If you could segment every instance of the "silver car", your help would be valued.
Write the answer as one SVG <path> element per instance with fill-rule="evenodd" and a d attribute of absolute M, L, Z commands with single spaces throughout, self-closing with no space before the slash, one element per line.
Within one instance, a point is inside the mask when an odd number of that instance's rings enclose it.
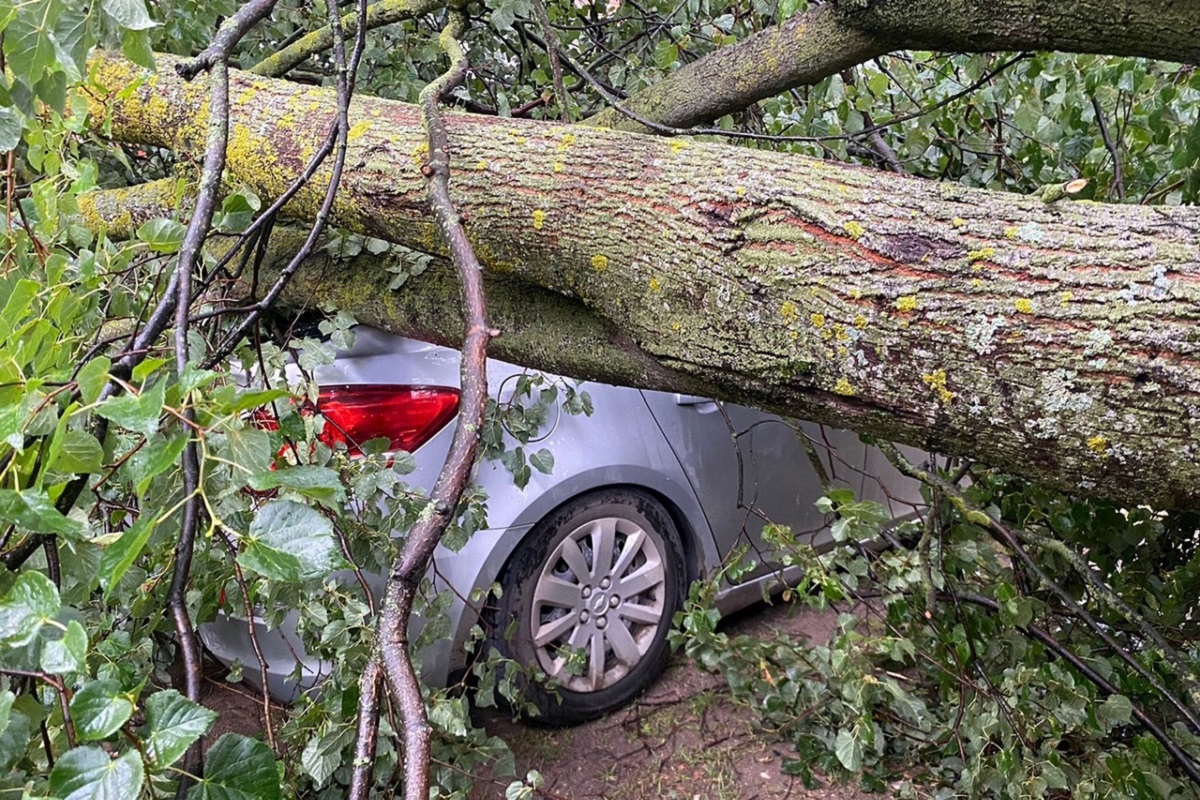
<path fill-rule="evenodd" d="M 423 654 L 424 679 L 439 685 L 468 663 L 469 632 L 480 613 L 463 600 L 498 581 L 503 590 L 489 627 L 494 644 L 518 662 L 554 680 L 530 682 L 528 692 L 547 723 L 581 721 L 620 707 L 646 688 L 668 661 L 668 629 L 692 581 L 714 571 L 740 543 L 763 565 L 737 585 L 725 585 L 717 598 L 723 614 L 746 606 L 763 596 L 764 582 L 777 581 L 762 534 L 764 520 L 787 525 L 820 545 L 827 541 L 826 520 L 813 504 L 825 492 L 801 437 L 807 434 L 839 484 L 879 498 L 881 483 L 872 478 L 891 470 L 878 452 L 864 446 L 855 434 L 792 423 L 759 411 L 692 396 L 583 383 L 595 410 L 589 417 L 558 412 L 542 445 L 554 453 L 551 473 L 531 472 L 525 488 L 518 488 L 510 471 L 495 460 L 478 463 L 474 481 L 488 493 L 488 523 L 458 552 L 440 549 L 431 578 L 437 588 L 453 588 L 449 636 Z M 317 381 L 344 407 L 360 396 L 394 409 L 423 408 L 419 414 L 370 414 L 362 439 L 385 435 L 413 453 L 417 466 L 409 483 L 427 488 L 433 485 L 451 441 L 459 375 L 459 352 L 359 326 L 353 348 L 316 373 Z M 319 681 L 323 665 L 306 655 L 288 622 L 275 631 L 260 625 L 258 635 L 268 666 L 268 692 L 286 702 Z M 208 650 L 225 663 L 257 664 L 244 620 L 224 617 L 202 628 Z M 492 391 L 511 392 L 523 368 L 490 360 L 487 375 Z M 257 683 L 258 670 L 249 669 L 246 678 Z M 337 410 L 322 401 L 327 418 Z M 299 657 L 301 680 L 292 680 Z M 902 484 L 891 474 L 888 486 Z"/>

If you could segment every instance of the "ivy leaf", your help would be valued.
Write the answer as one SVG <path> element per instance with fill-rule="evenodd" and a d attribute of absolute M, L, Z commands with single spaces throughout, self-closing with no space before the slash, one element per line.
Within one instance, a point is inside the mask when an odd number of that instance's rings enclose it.
<path fill-rule="evenodd" d="M 144 730 L 144 740 L 147 750 L 152 756 L 158 768 L 163 768 L 177 761 L 195 741 L 208 732 L 218 715 L 183 696 L 174 690 L 164 690 L 151 695 L 146 702 L 146 726 Z"/>
<path fill-rule="evenodd" d="M 134 708 L 132 702 L 122 693 L 120 685 L 116 681 L 108 680 L 97 680 L 86 685 L 74 695 L 70 703 L 70 711 L 75 723 L 77 736 L 80 740 L 91 741 L 103 739 L 117 731 L 131 716 Z"/>
<path fill-rule="evenodd" d="M 58 535 L 77 540 L 85 537 L 88 528 L 84 523 L 67 517 L 57 510 L 44 492 L 30 489 L 19 491 L 8 489 L 0 489 L 0 521 L 13 524 L 27 532 Z"/>
<path fill-rule="evenodd" d="M 48 641 L 44 646 L 40 658 L 42 670 L 48 673 L 59 675 L 86 671 L 87 634 L 80 621 L 72 619 L 67 624 L 67 628 L 60 639 Z"/>
<path fill-rule="evenodd" d="M 840 729 L 836 737 L 835 746 L 835 755 L 844 768 L 852 772 L 857 772 L 862 766 L 864 752 L 862 742 L 847 729 Z"/>
<path fill-rule="evenodd" d="M 269 747 L 264 743 L 239 734 L 226 733 L 207 751 L 205 777 L 189 791 L 189 800 L 278 800 L 282 796 L 275 759 Z"/>
<path fill-rule="evenodd" d="M 542 448 L 529 456 L 529 464 L 535 469 L 544 474 L 551 474 L 555 463 L 553 454 L 547 448 Z"/>
<path fill-rule="evenodd" d="M 144 0 L 103 0 L 102 5 L 105 12 L 109 15 L 123 28 L 131 30 L 144 30 L 155 27 L 156 23 L 152 20 L 147 11 Z"/>
<path fill-rule="evenodd" d="M 178 251 L 183 241 L 186 231 L 185 226 L 174 220 L 163 218 L 156 218 L 143 223 L 136 232 L 136 237 L 147 244 L 151 250 L 161 253 L 173 253 Z"/>
<path fill-rule="evenodd" d="M 17 648 L 27 645 L 37 636 L 44 624 L 55 617 L 60 609 L 60 600 L 57 588 L 42 572 L 25 572 L 20 575 L 9 590 L 0 601 L 0 643 L 6 647 Z"/>
<path fill-rule="evenodd" d="M 270 579 L 285 581 L 304 581 L 320 579 L 343 565 L 333 534 L 332 525 L 327 518 L 312 508 L 289 500 L 274 500 L 262 507 L 250 526 L 247 538 L 247 549 L 237 557 L 242 566 Z"/>
<path fill-rule="evenodd" d="M 105 589 L 106 597 L 118 583 L 125 573 L 141 553 L 149 539 L 155 527 L 152 523 L 152 514 L 142 513 L 131 527 L 124 532 L 117 541 L 102 550 L 100 561 L 99 579 Z"/>
<path fill-rule="evenodd" d="M 98 747 L 88 746 L 71 749 L 56 762 L 50 775 L 49 786 L 51 794 L 62 800 L 123 800 L 139 796 L 144 778 L 144 772 L 140 758 L 136 752 L 127 752 L 115 759 L 106 751 Z"/>
<path fill-rule="evenodd" d="M 165 399 L 166 380 L 159 380 L 152 389 L 144 391 L 136 396 L 128 394 L 106 399 L 97 409 L 97 413 L 123 427 L 150 437 L 158 430 L 160 417 Z"/>

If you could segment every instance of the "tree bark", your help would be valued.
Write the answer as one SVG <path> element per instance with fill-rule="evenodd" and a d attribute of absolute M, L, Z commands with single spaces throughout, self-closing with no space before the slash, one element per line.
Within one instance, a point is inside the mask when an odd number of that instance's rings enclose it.
<path fill-rule="evenodd" d="M 686 127 L 706 123 L 791 88 L 811 84 L 868 59 L 903 49 L 974 53 L 1013 50 L 1041 50 L 1135 56 L 1190 63 L 1200 63 L 1200 16 L 1192 4 L 1175 0 L 863 0 L 831 0 L 731 46 L 714 51 L 630 98 L 624 106 L 638 115 L 670 127 Z M 644 132 L 645 128 L 611 107 L 590 119 L 592 125 Z"/>
<path fill-rule="evenodd" d="M 1164 505 L 1200 504 L 1200 465 L 1193 432 L 1200 409 L 1198 219 L 1194 210 L 1065 203 L 974 190 L 781 154 L 543 123 L 447 114 L 454 155 L 452 187 L 477 253 L 490 269 L 582 301 L 601 336 L 620 334 L 630 359 L 661 365 L 605 378 L 689 392 L 699 383 L 724 397 L 944 452 L 966 454 L 1069 489 Z M 355 103 L 347 174 L 335 210 L 336 224 L 420 249 L 435 250 L 437 239 L 425 200 L 421 120 L 415 106 L 362 98 Z M 320 141 L 333 112 L 332 93 L 235 73 L 228 177 L 269 198 L 288 184 Z M 99 85 L 112 88 L 107 107 L 114 137 L 193 153 L 204 147 L 205 89 L 180 81 L 164 58 L 155 77 L 114 56 L 98 56 L 93 65 Z M 360 274 L 340 296 L 351 312 L 388 301 L 386 272 L 371 281 Z M 592 377 L 596 352 L 559 352 L 552 369 Z M 293 214 L 310 214 L 324 189 L 320 179 L 299 195 Z M 542 333 L 568 344 L 572 324 L 556 314 Z M 532 347 L 505 357 L 545 367 L 544 354 Z M 409 280 L 402 293 L 421 291 L 421 280 Z M 420 296 L 435 303 L 436 288 Z"/>

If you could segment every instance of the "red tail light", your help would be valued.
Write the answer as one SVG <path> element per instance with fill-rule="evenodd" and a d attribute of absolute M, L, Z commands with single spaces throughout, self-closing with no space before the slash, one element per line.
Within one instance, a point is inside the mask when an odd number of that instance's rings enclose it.
<path fill-rule="evenodd" d="M 373 439 L 387 438 L 395 450 L 414 451 L 426 442 L 449 422 L 457 412 L 460 392 L 455 388 L 394 385 L 340 385 L 321 387 L 317 408 L 326 419 L 320 440 L 331 447 L 343 442 L 350 454 L 361 454 L 360 445 Z"/>

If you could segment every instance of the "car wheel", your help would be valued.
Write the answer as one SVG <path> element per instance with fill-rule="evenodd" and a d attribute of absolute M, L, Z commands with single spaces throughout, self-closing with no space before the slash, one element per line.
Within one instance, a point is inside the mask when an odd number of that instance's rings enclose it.
<path fill-rule="evenodd" d="M 665 666 L 670 655 L 667 636 L 684 591 L 684 562 L 679 532 L 664 506 L 645 492 L 624 488 L 599 491 L 573 500 L 534 526 L 521 542 L 501 576 L 501 592 L 491 642 L 535 677 L 523 680 L 524 700 L 538 709 L 537 721 L 552 724 L 569 724 L 595 718 L 621 707 L 644 690 Z"/>

